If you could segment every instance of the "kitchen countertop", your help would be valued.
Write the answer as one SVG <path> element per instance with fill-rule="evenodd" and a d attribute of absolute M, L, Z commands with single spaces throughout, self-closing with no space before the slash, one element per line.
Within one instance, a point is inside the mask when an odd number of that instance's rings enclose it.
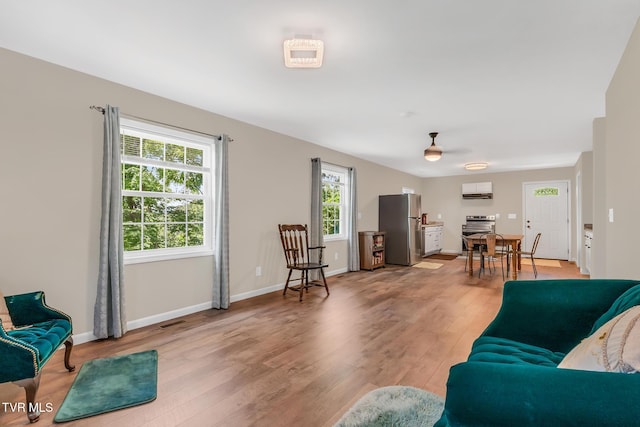
<path fill-rule="evenodd" d="M 440 221 L 430 221 L 426 224 L 421 224 L 421 226 L 422 228 L 438 226 L 443 226 L 444 224 L 444 222 Z"/>

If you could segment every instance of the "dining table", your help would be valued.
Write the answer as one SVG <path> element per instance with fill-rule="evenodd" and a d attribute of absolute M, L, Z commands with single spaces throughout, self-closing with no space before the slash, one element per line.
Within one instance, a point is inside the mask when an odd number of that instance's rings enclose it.
<path fill-rule="evenodd" d="M 521 268 L 521 254 L 520 254 L 522 242 L 524 235 L 520 234 L 496 234 L 496 244 L 502 246 L 508 246 L 511 254 L 516 254 L 516 256 L 511 256 L 511 270 L 513 280 L 517 280 L 517 275 Z M 473 248 L 477 245 L 486 245 L 486 233 L 479 233 L 465 236 L 468 242 L 468 247 Z M 473 276 L 473 249 L 467 251 L 468 261 L 468 272 L 469 276 Z"/>

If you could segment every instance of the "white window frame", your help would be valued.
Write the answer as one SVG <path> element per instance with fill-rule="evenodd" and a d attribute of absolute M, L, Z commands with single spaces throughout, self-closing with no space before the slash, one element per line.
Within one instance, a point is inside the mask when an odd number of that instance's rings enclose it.
<path fill-rule="evenodd" d="M 323 217 L 323 237 L 324 241 L 340 240 L 344 240 L 348 239 L 348 221 L 350 209 L 349 200 L 349 193 L 350 189 L 348 168 L 328 163 L 322 162 L 322 173 L 326 172 L 340 175 L 345 178 L 338 184 L 342 187 L 341 198 L 341 203 L 338 205 L 340 210 L 340 220 L 339 224 L 340 230 L 340 234 L 324 234 L 324 214 Z M 326 181 L 323 178 L 322 183 L 323 188 Z M 323 199 L 322 208 L 326 206 Z M 336 206 L 333 203 L 332 206 Z"/>
<path fill-rule="evenodd" d="M 214 138 L 178 129 L 129 118 L 120 117 L 120 131 L 137 136 L 141 136 L 168 143 L 182 145 L 203 150 L 203 167 L 178 164 L 180 168 L 174 163 L 125 155 L 121 152 L 121 165 L 128 164 L 138 164 L 176 169 L 203 173 L 203 195 L 195 196 L 186 194 L 164 193 L 122 190 L 122 196 L 137 196 L 166 194 L 172 198 L 197 199 L 203 200 L 203 245 L 189 247 L 153 249 L 146 249 L 124 252 L 124 264 L 132 264 L 213 255 L 213 228 L 213 200 L 214 176 L 212 168 L 214 164 Z"/>

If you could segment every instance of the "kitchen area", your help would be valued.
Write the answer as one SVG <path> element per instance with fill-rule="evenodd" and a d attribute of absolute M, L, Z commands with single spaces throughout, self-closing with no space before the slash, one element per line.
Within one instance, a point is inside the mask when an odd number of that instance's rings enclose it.
<path fill-rule="evenodd" d="M 443 250 L 444 234 L 444 221 L 430 221 L 428 214 L 422 212 L 422 207 L 421 195 L 416 194 L 379 195 L 379 225 L 377 239 L 384 238 L 384 251 L 385 263 L 409 266 L 421 262 L 423 257 L 439 253 Z M 361 247 L 361 256 L 366 258 L 360 261 L 367 269 L 371 269 L 370 257 L 373 250 L 365 239 L 367 235 L 376 235 L 376 232 L 361 232 L 361 246 L 364 241 L 365 247 Z M 381 244 L 379 239 L 375 247 L 379 250 Z"/>
<path fill-rule="evenodd" d="M 371 235 L 382 232 L 382 236 L 376 235 L 376 246 L 365 251 L 370 258 L 374 250 L 378 251 L 375 259 L 371 258 L 367 270 L 372 265 L 380 266 L 386 264 L 410 266 L 422 262 L 424 258 L 438 254 L 453 256 L 466 255 L 461 237 L 476 234 L 495 233 L 500 214 L 483 214 L 489 206 L 494 206 L 492 183 L 480 185 L 465 185 L 458 189 L 458 199 L 463 208 L 454 217 L 441 214 L 438 207 L 434 214 L 429 214 L 425 206 L 433 206 L 419 194 L 410 193 L 383 195 L 378 196 L 378 227 L 376 232 L 365 232 Z M 503 216 L 501 229 L 513 233 L 519 231 L 520 225 L 519 215 L 509 214 Z M 518 226 L 511 231 L 505 228 L 507 223 Z M 453 221 L 447 225 L 443 216 Z M 461 217 L 460 213 L 470 213 Z M 478 209 L 465 209 L 474 207 Z M 384 261 L 380 262 L 383 255 Z"/>

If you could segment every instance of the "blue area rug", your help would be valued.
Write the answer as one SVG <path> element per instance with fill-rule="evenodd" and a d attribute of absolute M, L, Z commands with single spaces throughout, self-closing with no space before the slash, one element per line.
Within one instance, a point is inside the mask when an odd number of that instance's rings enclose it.
<path fill-rule="evenodd" d="M 157 364 L 158 356 L 156 350 L 152 350 L 133 354 L 93 360 L 84 363 L 62 404 L 54 418 L 54 422 L 62 423 L 134 406 L 152 401 L 156 398 L 157 388 Z"/>
<path fill-rule="evenodd" d="M 376 427 L 391 426 L 414 427 L 431 427 L 440 419 L 444 406 L 444 399 L 428 391 L 406 386 L 389 386 L 376 389 L 368 393 L 358 400 L 355 405 L 346 412 L 333 427 Z"/>

